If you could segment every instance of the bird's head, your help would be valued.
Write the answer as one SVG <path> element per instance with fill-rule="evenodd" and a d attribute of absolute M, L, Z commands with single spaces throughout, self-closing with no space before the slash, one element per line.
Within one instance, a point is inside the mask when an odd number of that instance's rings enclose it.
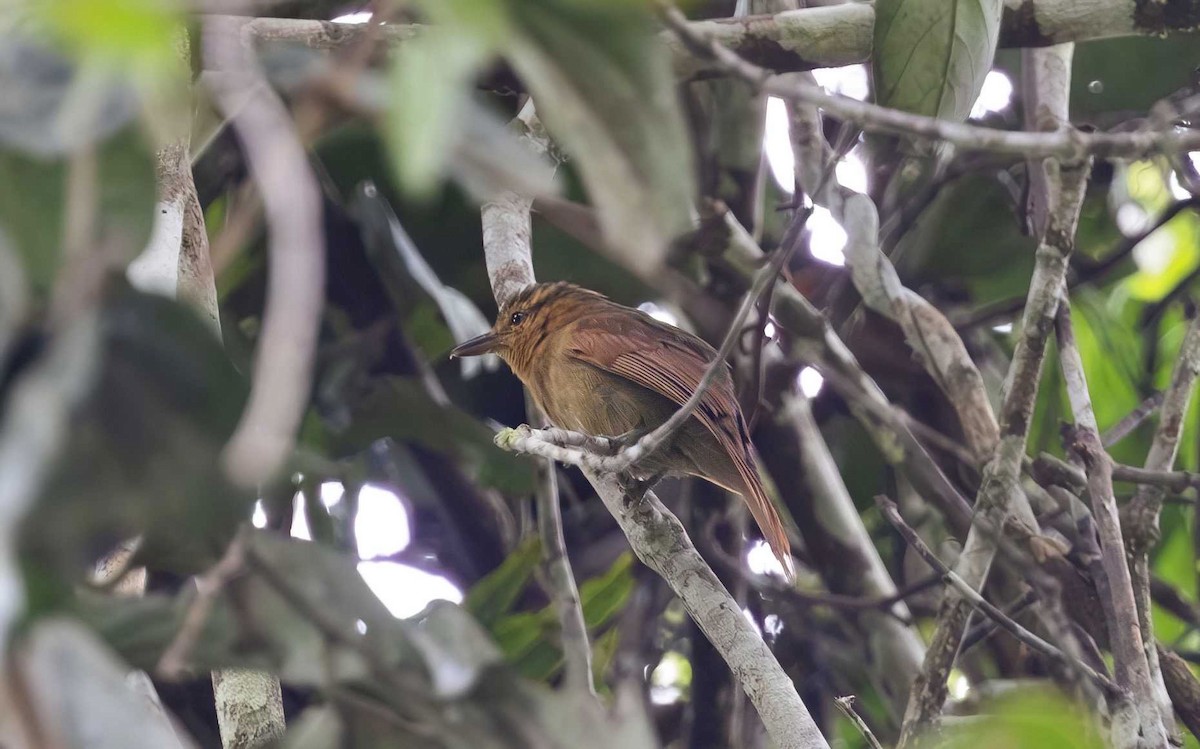
<path fill-rule="evenodd" d="M 536 361 L 553 333 L 584 315 L 591 305 L 609 303 L 606 297 L 567 282 L 533 284 L 503 304 L 491 330 L 459 345 L 450 352 L 451 358 L 495 353 L 501 356 L 523 380 L 532 363 Z"/>

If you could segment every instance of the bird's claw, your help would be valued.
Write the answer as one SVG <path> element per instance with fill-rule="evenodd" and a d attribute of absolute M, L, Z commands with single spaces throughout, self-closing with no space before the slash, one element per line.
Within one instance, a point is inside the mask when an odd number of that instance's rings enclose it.
<path fill-rule="evenodd" d="M 610 438 L 610 441 L 621 447 L 627 447 L 635 444 L 652 430 L 647 428 L 636 428 Z"/>
<path fill-rule="evenodd" d="M 622 483 L 624 491 L 624 507 L 627 511 L 640 507 L 645 500 L 645 495 L 661 480 L 665 473 L 664 471 L 659 471 L 646 478 L 642 479 L 627 475 L 623 478 Z"/>
<path fill-rule="evenodd" d="M 496 433 L 494 437 L 494 443 L 503 450 L 514 451 L 516 441 L 532 436 L 533 430 L 528 424 L 522 424 L 514 428 L 505 428 Z"/>

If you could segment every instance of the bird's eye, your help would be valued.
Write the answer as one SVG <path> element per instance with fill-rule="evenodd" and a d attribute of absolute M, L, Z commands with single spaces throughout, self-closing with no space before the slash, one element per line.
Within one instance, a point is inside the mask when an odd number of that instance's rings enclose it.
<path fill-rule="evenodd" d="M 513 313 L 510 319 L 510 323 L 515 326 L 521 323 L 525 317 L 525 314 L 522 310 L 517 312 Z"/>

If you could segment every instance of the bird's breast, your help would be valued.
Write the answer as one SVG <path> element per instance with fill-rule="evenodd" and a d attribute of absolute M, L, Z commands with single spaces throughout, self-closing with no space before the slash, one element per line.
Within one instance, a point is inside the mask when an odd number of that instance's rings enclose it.
<path fill-rule="evenodd" d="M 536 390 L 542 408 L 557 426 L 594 435 L 614 436 L 633 430 L 657 426 L 673 413 L 673 404 L 666 398 L 625 378 L 604 371 L 587 363 L 568 357 L 563 357 L 546 369 Z"/>

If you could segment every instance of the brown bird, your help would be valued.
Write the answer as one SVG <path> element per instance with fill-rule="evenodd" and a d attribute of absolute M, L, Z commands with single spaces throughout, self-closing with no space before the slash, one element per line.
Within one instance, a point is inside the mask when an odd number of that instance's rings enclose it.
<path fill-rule="evenodd" d="M 460 345 L 451 352 L 452 358 L 493 352 L 499 355 L 527 387 L 540 408 L 556 426 L 597 436 L 615 436 L 650 431 L 665 422 L 695 391 L 717 352 L 701 339 L 601 295 L 569 283 L 561 282 L 532 285 L 503 306 L 492 330 Z M 636 465 L 638 476 L 694 475 L 742 495 L 769 545 L 790 576 L 792 569 L 789 539 L 761 480 L 746 423 L 736 398 L 728 366 L 723 368 L 702 398 L 691 417 L 668 441 Z"/>

